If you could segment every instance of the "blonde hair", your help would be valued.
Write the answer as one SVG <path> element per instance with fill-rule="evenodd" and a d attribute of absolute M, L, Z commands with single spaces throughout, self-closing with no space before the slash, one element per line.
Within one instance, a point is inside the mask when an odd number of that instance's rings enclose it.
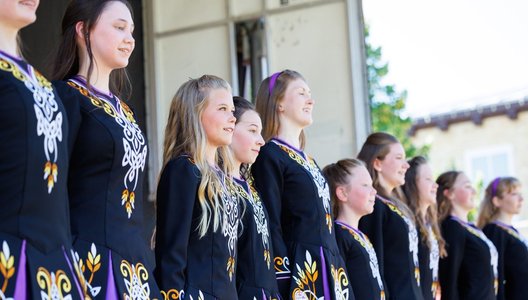
<path fill-rule="evenodd" d="M 419 174 L 419 168 L 428 163 L 424 157 L 420 156 L 417 156 L 408 161 L 410 167 L 405 174 L 405 183 L 402 188 L 407 204 L 412 212 L 414 212 L 416 222 L 418 229 L 422 235 L 422 241 L 426 243 L 427 247 L 431 250 L 431 246 L 429 240 L 429 231 L 426 225 L 428 222 L 431 226 L 434 236 L 438 242 L 438 246 L 442 257 L 446 256 L 447 253 L 445 249 L 445 241 L 442 237 L 438 222 L 438 214 L 436 205 L 431 205 L 427 208 L 426 215 L 422 219 L 419 208 L 420 204 L 419 193 L 417 182 Z"/>
<path fill-rule="evenodd" d="M 173 97 L 170 107 L 168 120 L 165 133 L 163 156 L 163 168 L 172 159 L 182 155 L 190 156 L 201 173 L 201 179 L 198 191 L 199 202 L 202 213 L 198 227 L 200 238 L 205 235 L 210 225 L 212 215 L 213 225 L 213 231 L 217 230 L 221 221 L 222 201 L 218 198 L 224 188 L 224 179 L 207 161 L 205 155 L 206 151 L 207 139 L 201 120 L 210 92 L 216 89 L 223 89 L 231 91 L 231 87 L 224 79 L 211 75 L 204 75 L 197 79 L 190 79 L 181 86 Z M 234 167 L 233 158 L 228 145 L 218 148 L 215 160 L 223 174 L 230 174 Z"/>
<path fill-rule="evenodd" d="M 504 194 L 508 193 L 520 186 L 520 182 L 517 178 L 513 177 L 496 177 L 493 181 L 489 183 L 485 191 L 485 194 L 481 204 L 477 221 L 477 227 L 483 228 L 487 224 L 495 220 L 500 209 L 494 205 L 493 200 L 494 197 L 498 197 L 500 199 L 504 197 Z"/>
<path fill-rule="evenodd" d="M 340 186 L 346 185 L 348 182 L 348 176 L 354 176 L 354 169 L 361 166 L 365 167 L 365 163 L 357 159 L 352 158 L 350 159 L 342 159 L 334 163 L 327 165 L 322 171 L 329 185 L 332 205 L 332 209 L 334 218 L 338 217 L 340 210 L 340 202 L 336 194 L 336 189 Z"/>
<path fill-rule="evenodd" d="M 263 80 L 259 87 L 256 99 L 256 110 L 261 117 L 263 125 L 262 136 L 267 143 L 273 137 L 277 136 L 280 125 L 278 110 L 278 105 L 283 99 L 288 86 L 290 82 L 299 79 L 304 80 L 303 76 L 298 72 L 291 70 L 284 70 L 273 75 Z M 301 149 L 304 149 L 305 143 L 305 137 L 304 130 L 302 130 L 299 138 Z M 274 75 L 276 79 L 270 91 L 270 81 Z"/>

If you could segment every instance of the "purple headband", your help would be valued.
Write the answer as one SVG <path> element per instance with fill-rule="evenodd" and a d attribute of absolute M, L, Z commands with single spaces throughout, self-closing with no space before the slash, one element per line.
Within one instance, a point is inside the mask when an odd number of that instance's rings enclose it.
<path fill-rule="evenodd" d="M 500 182 L 501 177 L 498 177 L 494 179 L 492 183 L 491 194 L 491 196 L 492 198 L 497 195 L 497 188 Z"/>
<path fill-rule="evenodd" d="M 271 98 L 271 95 L 275 86 L 276 81 L 279 76 L 284 72 L 282 71 L 278 72 L 277 72 L 272 75 L 269 82 L 269 94 Z"/>

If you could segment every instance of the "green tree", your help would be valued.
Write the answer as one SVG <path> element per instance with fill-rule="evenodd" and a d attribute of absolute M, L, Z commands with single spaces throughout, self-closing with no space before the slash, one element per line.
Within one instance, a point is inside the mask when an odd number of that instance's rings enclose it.
<path fill-rule="evenodd" d="M 419 148 L 412 144 L 410 137 L 408 133 L 412 123 L 412 118 L 403 115 L 406 106 L 407 90 L 398 91 L 394 85 L 384 83 L 383 78 L 389 73 L 389 64 L 382 61 L 382 51 L 381 47 L 371 45 L 369 38 L 369 29 L 367 24 L 365 28 L 366 57 L 369 89 L 369 99 L 371 107 L 372 125 L 373 132 L 380 131 L 390 133 L 398 138 L 406 151 L 407 158 L 419 155 L 427 156 L 429 146 L 427 145 Z"/>

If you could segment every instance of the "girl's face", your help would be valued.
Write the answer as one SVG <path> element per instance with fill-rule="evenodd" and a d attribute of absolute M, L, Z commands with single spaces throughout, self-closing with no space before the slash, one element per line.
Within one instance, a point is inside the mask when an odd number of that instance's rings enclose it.
<path fill-rule="evenodd" d="M 235 158 L 235 159 L 241 163 L 254 163 L 257 157 L 261 147 L 265 143 L 261 135 L 262 127 L 262 123 L 258 113 L 252 110 L 248 110 L 240 116 L 240 120 L 236 123 L 233 135 L 233 139 L 231 145 Z"/>
<path fill-rule="evenodd" d="M 521 186 L 517 185 L 510 191 L 503 193 L 502 198 L 496 197 L 494 203 L 500 210 L 502 212 L 509 215 L 515 215 L 520 213 L 522 207 L 523 197 L 521 193 Z"/>
<path fill-rule="evenodd" d="M 125 4 L 119 1 L 112 1 L 106 5 L 90 33 L 90 39 L 91 47 L 95 61 L 99 67 L 103 66 L 111 70 L 123 68 L 128 65 L 129 58 L 135 47 L 135 41 L 132 35 L 134 29 L 134 25 L 130 11 Z"/>
<path fill-rule="evenodd" d="M 376 190 L 373 188 L 371 176 L 366 168 L 362 166 L 357 166 L 352 171 L 353 175 L 348 175 L 348 182 L 345 186 L 337 187 L 342 189 L 343 196 L 346 200 L 343 205 L 347 206 L 359 216 L 363 216 L 373 212 L 375 200 Z"/>
<path fill-rule="evenodd" d="M 220 89 L 214 89 L 210 91 L 206 101 L 204 110 L 201 117 L 201 123 L 205 132 L 208 146 L 219 147 L 231 144 L 235 125 L 236 118 L 233 116 L 234 106 L 231 93 L 227 90 L 222 88 Z"/>
<path fill-rule="evenodd" d="M 475 189 L 474 189 L 470 180 L 464 173 L 460 173 L 457 177 L 451 189 L 448 193 L 449 193 L 449 198 L 452 202 L 453 206 L 459 207 L 464 210 L 469 211 L 474 208 L 474 204 L 473 199 L 476 193 Z"/>
<path fill-rule="evenodd" d="M 405 176 L 406 170 L 410 167 L 406 159 L 405 152 L 403 146 L 399 143 L 389 144 L 389 151 L 383 160 L 375 159 L 374 162 L 374 168 L 378 173 L 379 178 L 380 176 L 380 182 L 385 185 L 387 185 L 383 187 L 389 192 L 395 188 L 404 184 L 405 182 Z"/>
<path fill-rule="evenodd" d="M 311 96 L 311 92 L 305 81 L 299 78 L 291 81 L 288 85 L 283 98 L 278 105 L 279 112 L 284 118 L 302 128 L 311 125 L 313 121 L 312 116 L 312 112 L 314 104 L 314 101 Z"/>
<path fill-rule="evenodd" d="M 429 164 L 423 164 L 418 167 L 417 171 L 416 184 L 418 191 L 419 201 L 419 205 L 427 207 L 436 203 L 436 196 L 438 185 L 435 181 L 433 177 L 432 171 Z"/>
<path fill-rule="evenodd" d="M 0 0 L 0 26 L 13 29 L 18 30 L 36 21 L 36 11 L 39 4 L 39 0 Z"/>

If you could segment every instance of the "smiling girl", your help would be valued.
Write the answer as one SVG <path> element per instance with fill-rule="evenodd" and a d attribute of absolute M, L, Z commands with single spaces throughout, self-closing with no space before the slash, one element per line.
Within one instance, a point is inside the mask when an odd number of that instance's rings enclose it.
<path fill-rule="evenodd" d="M 402 188 L 407 202 L 410 208 L 414 213 L 418 229 L 419 241 L 420 280 L 424 298 L 427 300 L 440 299 L 441 296 L 438 275 L 439 261 L 441 255 L 445 257 L 445 243 L 440 233 L 436 205 L 436 195 L 438 186 L 434 180 L 431 168 L 425 158 L 421 156 L 417 156 L 408 161 L 410 166 L 405 175 L 405 183 Z"/>
<path fill-rule="evenodd" d="M 85 286 L 90 297 L 111 299 L 138 294 L 145 298 L 159 297 L 159 291 L 152 275 L 153 252 L 148 248 L 144 217 L 144 179 L 147 156 L 147 142 L 132 110 L 121 98 L 126 87 L 121 84 L 126 75 L 125 67 L 134 48 L 133 30 L 134 26 L 130 5 L 124 0 L 71 1 L 65 13 L 62 24 L 62 37 L 54 67 L 55 84 L 67 109 L 70 128 L 69 140 L 71 157 L 68 188 L 71 206 L 72 232 L 78 259 L 77 265 L 84 273 L 86 279 Z"/>
<path fill-rule="evenodd" d="M 165 132 L 163 167 L 160 177 L 157 192 L 156 268 L 155 275 L 165 299 L 237 299 L 235 274 L 237 259 L 237 244 L 240 216 L 238 198 L 228 175 L 234 173 L 233 160 L 228 146 L 232 141 L 236 118 L 233 114 L 234 108 L 230 85 L 222 79 L 211 75 L 205 75 L 197 79 L 192 79 L 183 84 L 176 93 L 171 103 L 168 121 Z"/>
<path fill-rule="evenodd" d="M 269 212 L 271 234 L 274 253 L 275 270 L 283 299 L 354 299 L 347 276 L 346 270 L 335 240 L 335 232 L 331 215 L 330 196 L 328 185 L 321 171 L 313 159 L 303 152 L 305 142 L 304 129 L 312 123 L 312 111 L 314 104 L 310 89 L 303 77 L 297 72 L 290 70 L 283 70 L 265 79 L 260 85 L 256 101 L 257 110 L 263 120 L 263 135 L 266 142 L 252 168 L 255 184 Z"/>
<path fill-rule="evenodd" d="M 488 186 L 485 191 L 485 195 L 481 205 L 478 221 L 477 225 L 482 228 L 487 237 L 493 242 L 497 249 L 499 256 L 498 268 L 499 283 L 497 299 L 501 300 L 510 299 L 524 299 L 528 293 L 528 247 L 528 241 L 512 224 L 513 217 L 521 212 L 522 204 L 524 199 L 521 193 L 522 186 L 518 179 L 511 177 L 496 177 Z"/>
<path fill-rule="evenodd" d="M 420 279 L 418 255 L 418 237 L 413 214 L 405 203 L 400 188 L 405 182 L 405 174 L 409 166 L 405 158 L 405 152 L 401 143 L 392 135 L 381 132 L 377 132 L 368 136 L 357 157 L 365 162 L 373 181 L 373 185 L 377 192 L 373 213 L 365 216 L 359 221 L 359 229 L 366 233 L 370 239 L 376 252 L 379 263 L 381 275 L 384 280 L 385 291 L 388 299 L 424 299 L 420 287 Z"/>
<path fill-rule="evenodd" d="M 49 81 L 20 56 L 17 40 L 19 30 L 35 21 L 39 0 L 0 0 L 0 120 L 0 154 L 2 158 L 0 165 L 0 299 L 17 299 L 64 298 L 81 299 L 84 295 L 78 287 L 78 282 L 71 267 L 73 260 L 72 244 L 69 225 L 70 220 L 67 191 L 68 155 L 66 138 L 68 134 L 68 126 L 64 107 Z"/>
<path fill-rule="evenodd" d="M 438 209 L 442 232 L 446 245 L 447 256 L 441 258 L 439 265 L 439 276 L 443 299 L 477 299 L 490 300 L 495 299 L 498 286 L 498 276 L 497 272 L 498 254 L 495 246 L 478 227 L 468 221 L 468 214 L 474 207 L 473 199 L 476 193 L 469 179 L 463 172 L 455 171 L 449 171 L 440 175 L 436 181 L 438 185 L 437 196 Z"/>

